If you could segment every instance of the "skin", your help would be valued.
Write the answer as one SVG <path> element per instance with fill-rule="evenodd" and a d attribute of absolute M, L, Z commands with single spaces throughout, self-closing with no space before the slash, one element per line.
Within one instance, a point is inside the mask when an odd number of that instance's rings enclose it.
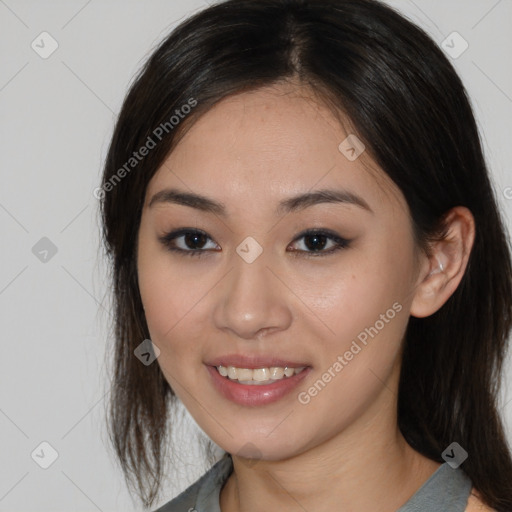
<path fill-rule="evenodd" d="M 472 214 L 462 206 L 452 209 L 447 219 L 450 228 L 446 240 L 433 245 L 430 258 L 415 247 L 408 207 L 401 192 L 365 153 L 351 162 L 337 148 L 347 136 L 338 119 L 307 90 L 289 82 L 224 99 L 196 121 L 149 183 L 139 231 L 137 261 L 140 291 L 152 340 L 161 351 L 157 361 L 170 385 L 206 434 L 234 457 L 234 471 L 221 491 L 220 502 L 222 512 L 284 510 L 394 511 L 404 504 L 439 466 L 410 448 L 398 429 L 396 412 L 401 345 L 409 316 L 425 317 L 437 311 L 456 289 L 464 272 L 475 234 Z M 228 353 L 277 355 L 307 362 L 312 370 L 298 388 L 275 403 L 253 407 L 234 404 L 214 390 L 204 362 Z M 296 393 L 308 390 L 366 328 L 372 326 L 397 302 L 403 307 L 308 404 L 299 403 Z M 287 197 L 319 188 L 346 189 L 365 199 L 372 212 L 351 204 L 323 203 L 283 215 L 275 215 L 276 204 Z M 148 204 L 155 193 L 171 187 L 204 195 L 226 205 L 227 217 L 172 203 Z M 181 227 L 197 228 L 207 233 L 202 258 L 170 252 L 158 238 Z M 311 239 L 295 237 L 308 228 L 327 228 L 351 243 L 345 248 L 327 255 L 334 242 L 328 239 L 321 249 L 326 255 L 311 258 Z M 261 245 L 263 253 L 250 265 L 237 254 L 236 247 L 249 235 Z M 193 249 L 182 238 L 174 241 L 179 247 Z"/>

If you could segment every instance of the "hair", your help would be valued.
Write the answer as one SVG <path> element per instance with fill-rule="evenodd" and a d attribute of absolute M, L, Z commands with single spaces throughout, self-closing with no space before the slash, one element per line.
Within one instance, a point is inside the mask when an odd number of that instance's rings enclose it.
<path fill-rule="evenodd" d="M 462 467 L 486 503 L 500 512 L 512 511 L 512 459 L 498 408 L 498 396 L 512 317 L 512 275 L 510 246 L 488 172 L 474 115 L 465 89 L 451 63 L 425 32 L 388 6 L 374 0 L 228 0 L 203 9 L 180 24 L 155 49 L 136 76 L 123 103 L 106 157 L 102 179 L 101 216 L 103 240 L 109 262 L 114 316 L 114 365 L 108 419 L 109 434 L 128 484 L 133 483 L 145 507 L 150 506 L 159 493 L 165 451 L 168 447 L 168 418 L 176 397 L 157 364 L 145 366 L 134 356 L 134 350 L 149 334 L 138 286 L 136 261 L 137 237 L 147 184 L 183 135 L 201 115 L 227 96 L 293 80 L 314 90 L 349 119 L 370 156 L 401 190 L 408 204 L 418 246 L 428 251 L 428 242 L 443 235 L 443 217 L 453 206 L 466 206 L 473 214 L 476 226 L 475 240 L 464 275 L 456 291 L 436 313 L 426 318 L 410 318 L 405 335 L 398 398 L 398 425 L 405 439 L 417 451 L 436 462 L 443 462 L 441 454 L 453 441 L 458 443 L 470 454 Z M 125 164 L 149 138 L 159 141 L 131 171 Z M 196 106 L 173 128 L 169 119 L 195 100 Z"/>

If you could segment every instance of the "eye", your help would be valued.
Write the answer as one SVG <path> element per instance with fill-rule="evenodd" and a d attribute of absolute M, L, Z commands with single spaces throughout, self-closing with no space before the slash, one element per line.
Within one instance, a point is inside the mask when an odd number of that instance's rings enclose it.
<path fill-rule="evenodd" d="M 211 239 L 205 232 L 192 228 L 181 228 L 159 237 L 160 242 L 169 250 L 177 252 L 189 256 L 200 256 L 213 250 L 217 251 L 215 243 L 213 248 L 205 249 L 206 242 Z M 294 242 L 304 239 L 306 242 L 304 245 L 305 249 L 293 249 L 289 252 L 303 253 L 308 257 L 326 256 L 349 246 L 350 241 L 339 237 L 336 233 L 323 229 L 315 229 L 303 232 L 295 238 Z M 332 243 L 328 250 L 323 250 L 329 245 L 328 240 Z"/>
<path fill-rule="evenodd" d="M 173 231 L 159 238 L 166 248 L 172 251 L 176 251 L 182 254 L 190 256 L 200 256 L 206 252 L 203 248 L 205 244 L 206 240 L 211 240 L 205 232 L 191 228 L 181 228 L 181 229 Z M 181 239 L 181 245 L 175 241 Z"/>
<path fill-rule="evenodd" d="M 349 246 L 350 241 L 339 237 L 336 233 L 323 229 L 313 229 L 301 233 L 295 240 L 296 241 L 303 239 L 306 241 L 302 244 L 307 248 L 305 249 L 293 250 L 292 252 L 300 252 L 305 253 L 306 257 L 311 257 L 326 256 Z M 329 250 L 324 250 L 327 244 L 330 239 L 331 245 Z"/>

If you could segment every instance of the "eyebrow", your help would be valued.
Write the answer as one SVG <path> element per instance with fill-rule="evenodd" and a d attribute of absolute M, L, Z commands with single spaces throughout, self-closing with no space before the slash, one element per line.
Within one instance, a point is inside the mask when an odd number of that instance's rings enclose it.
<path fill-rule="evenodd" d="M 318 204 L 325 203 L 338 203 L 352 205 L 359 207 L 373 214 L 374 212 L 363 198 L 347 190 L 327 189 L 323 189 L 301 194 L 282 200 L 279 204 L 275 213 L 278 215 L 299 211 Z M 191 207 L 207 213 L 212 213 L 223 217 L 227 217 L 227 211 L 224 204 L 202 195 L 183 191 L 176 189 L 163 189 L 153 195 L 149 203 L 148 207 L 163 203 L 171 203 Z"/>

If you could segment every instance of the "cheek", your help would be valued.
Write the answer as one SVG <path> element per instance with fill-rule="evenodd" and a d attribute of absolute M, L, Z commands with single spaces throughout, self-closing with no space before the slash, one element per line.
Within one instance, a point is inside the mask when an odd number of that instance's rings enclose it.
<path fill-rule="evenodd" d="M 383 240 L 372 248 L 359 253 L 350 263 L 350 272 L 344 272 L 338 280 L 326 280 L 322 302 L 317 310 L 318 315 L 329 328 L 329 333 L 323 339 L 323 353 L 319 370 L 323 372 L 329 370 L 337 376 L 335 380 L 348 392 L 344 396 L 371 396 L 379 384 L 372 372 L 384 380 L 395 363 L 408 322 L 411 297 L 410 282 L 409 276 L 413 268 L 413 252 L 402 242 L 400 253 L 391 245 Z M 328 394 L 333 393 L 332 400 L 343 400 L 335 397 L 334 384 Z"/>
<path fill-rule="evenodd" d="M 187 289 L 187 282 L 179 277 L 179 275 L 171 264 L 169 256 L 145 233 L 141 232 L 139 240 L 139 248 L 137 264 L 138 280 L 141 299 L 144 307 L 146 319 L 152 341 L 157 344 L 161 351 L 165 351 L 169 340 L 175 339 L 175 333 L 179 327 L 189 308 L 190 289 Z"/>
<path fill-rule="evenodd" d="M 315 378 L 302 388 L 299 403 L 304 404 L 311 417 L 321 417 L 330 418 L 334 429 L 344 424 L 348 424 L 364 411 L 381 391 L 398 361 L 399 351 L 408 320 L 407 307 L 403 299 L 406 294 L 406 287 L 392 258 L 386 258 L 384 252 L 365 259 L 359 258 L 351 273 L 338 281 L 330 281 L 324 297 L 323 310 L 318 314 L 332 332 L 316 342 L 323 347 L 317 351 L 319 355 Z"/>
<path fill-rule="evenodd" d="M 180 383 L 187 382 L 187 387 L 197 379 L 197 362 L 200 345 L 188 322 L 196 310 L 189 304 L 190 290 L 168 275 L 159 271 L 157 266 L 153 266 L 141 279 L 141 295 L 145 309 L 145 314 L 151 340 L 159 348 L 160 352 L 157 362 L 171 387 L 181 400 L 186 400 L 186 396 L 182 396 Z"/>
<path fill-rule="evenodd" d="M 317 303 L 317 310 L 338 340 L 350 340 L 366 328 L 371 326 L 389 311 L 388 317 L 394 317 L 393 304 L 398 303 L 405 309 L 406 304 L 409 299 L 410 291 L 407 286 L 407 279 L 403 279 L 407 272 L 407 262 L 403 261 L 401 265 L 397 265 L 395 257 L 384 252 L 368 257 L 359 257 L 351 272 L 345 274 L 342 278 L 326 280 L 321 299 Z"/>
<path fill-rule="evenodd" d="M 145 316 L 152 341 L 159 347 L 165 358 L 167 351 L 177 355 L 198 345 L 185 342 L 194 337 L 187 322 L 190 316 L 197 312 L 193 307 L 195 294 L 191 296 L 190 288 L 162 273 L 158 273 L 158 278 L 154 279 L 142 280 L 140 284 L 142 300 L 145 308 Z"/>
<path fill-rule="evenodd" d="M 192 269 L 197 267 L 185 260 L 181 262 L 154 243 L 140 238 L 147 243 L 139 253 L 138 262 L 138 270 L 139 288 L 151 340 L 161 349 L 158 362 L 167 378 L 174 376 L 181 381 L 185 375 L 187 379 L 195 380 L 201 368 L 196 362 L 202 358 L 202 353 L 205 343 L 205 328 L 208 324 L 209 312 L 208 291 L 212 289 L 215 283 L 212 271 L 205 266 L 202 272 Z"/>

